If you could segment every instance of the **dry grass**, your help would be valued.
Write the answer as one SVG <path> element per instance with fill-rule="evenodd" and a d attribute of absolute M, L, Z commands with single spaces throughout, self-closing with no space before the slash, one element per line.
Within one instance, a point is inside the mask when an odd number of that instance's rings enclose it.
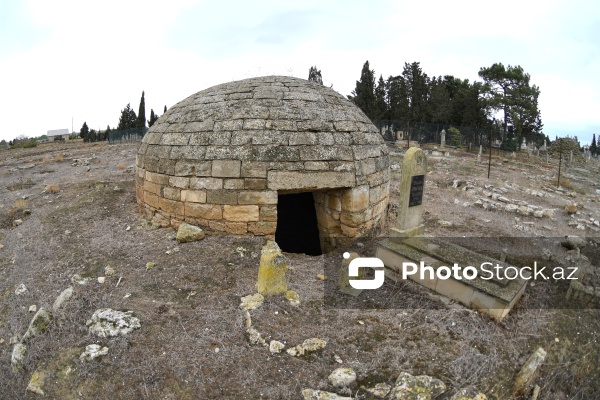
<path fill-rule="evenodd" d="M 559 186 L 569 190 L 573 190 L 574 188 L 573 184 L 566 178 L 560 178 L 559 181 Z"/>
<path fill-rule="evenodd" d="M 58 154 L 55 158 L 54 161 L 58 162 L 62 162 L 64 159 L 63 155 L 62 154 Z"/>
<path fill-rule="evenodd" d="M 60 190 L 59 184 L 57 183 L 51 183 L 46 186 L 46 192 L 49 193 L 54 194 L 59 192 Z"/>
<path fill-rule="evenodd" d="M 116 165 L 117 169 L 122 170 L 126 169 L 126 165 L 124 163 L 120 163 Z"/>
<path fill-rule="evenodd" d="M 48 157 L 44 157 L 42 161 L 45 165 L 46 164 L 50 162 L 50 158 Z"/>

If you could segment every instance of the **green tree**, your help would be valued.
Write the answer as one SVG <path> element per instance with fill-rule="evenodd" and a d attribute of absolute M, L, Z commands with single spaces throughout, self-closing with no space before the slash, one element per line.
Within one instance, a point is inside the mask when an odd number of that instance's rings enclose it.
<path fill-rule="evenodd" d="M 503 112 L 504 130 L 502 140 L 506 139 L 510 123 L 519 135 L 525 135 L 533 133 L 541 133 L 542 125 L 538 107 L 539 88 L 534 85 L 530 87 L 530 76 L 519 66 L 509 66 L 505 68 L 502 63 L 496 63 L 489 67 L 480 69 L 479 75 L 484 81 L 485 85 L 483 92 L 487 102 L 492 109 Z"/>
<path fill-rule="evenodd" d="M 164 107 L 163 114 L 167 112 L 167 106 L 165 105 Z"/>
<path fill-rule="evenodd" d="M 154 124 L 159 118 L 159 116 L 154 113 L 153 109 L 151 109 L 150 119 L 148 121 L 148 127 L 152 127 Z"/>
<path fill-rule="evenodd" d="M 410 110 L 410 120 L 420 122 L 426 122 L 428 119 L 428 106 L 429 78 L 422 70 L 419 62 L 414 62 L 410 64 L 405 63 L 402 75 L 406 83 Z"/>
<path fill-rule="evenodd" d="M 316 66 L 311 66 L 309 70 L 309 74 L 308 79 L 309 81 L 313 81 L 322 85 L 323 85 L 322 75 L 320 70 L 318 70 Z"/>
<path fill-rule="evenodd" d="M 595 134 L 593 134 L 593 139 L 591 143 L 590 150 L 591 155 L 594 156 L 597 154 L 598 154 L 598 148 Z"/>
<path fill-rule="evenodd" d="M 361 77 L 359 81 L 356 81 L 356 87 L 349 98 L 366 114 L 366 116 L 372 120 L 375 118 L 376 111 L 375 98 L 375 71 L 370 69 L 368 59 L 363 66 L 361 73 Z"/>
<path fill-rule="evenodd" d="M 135 113 L 131 108 L 129 102 L 124 110 L 122 110 L 118 125 L 116 130 L 125 130 L 129 129 L 136 128 L 138 122 L 137 117 Z"/>
<path fill-rule="evenodd" d="M 437 79 L 434 77 L 430 82 L 430 92 L 429 107 L 431 114 L 431 122 L 436 123 L 448 123 L 450 116 L 451 105 L 449 93 L 446 85 L 441 76 Z"/>
<path fill-rule="evenodd" d="M 141 128 L 145 128 L 146 124 L 145 113 L 145 95 L 143 90 L 139 106 L 139 109 L 137 117 L 137 122 L 136 127 Z"/>
<path fill-rule="evenodd" d="M 88 127 L 86 122 L 84 122 L 80 130 L 79 136 L 81 137 L 79 138 L 85 139 L 86 135 L 89 134 L 89 127 Z"/>

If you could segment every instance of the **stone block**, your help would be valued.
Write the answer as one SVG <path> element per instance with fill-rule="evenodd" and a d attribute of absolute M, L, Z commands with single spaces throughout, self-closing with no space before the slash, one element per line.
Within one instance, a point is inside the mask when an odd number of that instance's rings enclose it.
<path fill-rule="evenodd" d="M 277 222 L 270 222 L 262 221 L 260 222 L 252 222 L 248 223 L 248 231 L 249 231 L 256 235 L 271 235 L 275 234 L 277 226 Z"/>
<path fill-rule="evenodd" d="M 246 130 L 261 130 L 265 128 L 265 120 L 263 119 L 245 119 L 243 123 L 243 129 Z"/>
<path fill-rule="evenodd" d="M 344 190 L 342 193 L 341 200 L 341 204 L 342 210 L 346 211 L 355 212 L 361 211 L 367 208 L 369 204 L 369 187 L 365 185 Z"/>
<path fill-rule="evenodd" d="M 206 203 L 206 192 L 201 190 L 182 190 L 181 193 L 181 201 L 187 202 L 200 203 Z"/>
<path fill-rule="evenodd" d="M 359 227 L 365 222 L 371 219 L 372 215 L 372 209 L 366 209 L 359 212 L 351 212 L 343 211 L 340 215 L 340 219 L 341 223 L 350 227 Z"/>
<path fill-rule="evenodd" d="M 223 219 L 229 221 L 240 222 L 244 222 L 259 221 L 259 207 L 256 205 L 223 205 Z"/>
<path fill-rule="evenodd" d="M 247 233 L 247 223 L 245 222 L 233 222 L 225 221 L 224 224 L 224 231 L 228 233 L 238 235 L 242 235 Z"/>
<path fill-rule="evenodd" d="M 162 185 L 168 185 L 169 181 L 169 176 L 152 172 L 146 171 L 145 174 L 145 180 L 148 181 Z"/>
<path fill-rule="evenodd" d="M 267 167 L 268 163 L 264 162 L 260 162 L 244 161 L 241 167 L 241 176 L 249 178 L 267 178 Z"/>
<path fill-rule="evenodd" d="M 317 144 L 317 138 L 315 133 L 311 132 L 300 132 L 293 135 L 289 138 L 289 146 L 306 145 L 313 145 Z"/>
<path fill-rule="evenodd" d="M 332 194 L 327 194 L 325 203 L 327 208 L 340 212 L 341 212 L 342 209 L 340 196 L 339 196 Z"/>
<path fill-rule="evenodd" d="M 198 189 L 217 190 L 223 188 L 223 180 L 218 178 L 206 177 L 207 178 L 190 178 L 190 189 Z"/>
<path fill-rule="evenodd" d="M 244 180 L 242 179 L 224 179 L 223 183 L 223 187 L 224 189 L 237 190 L 244 189 Z"/>
<path fill-rule="evenodd" d="M 174 200 L 178 201 L 181 200 L 181 189 L 173 188 L 169 187 L 165 187 L 163 190 L 163 196 L 167 199 Z"/>
<path fill-rule="evenodd" d="M 216 204 L 237 204 L 237 196 L 238 196 L 236 191 L 222 190 L 207 191 L 207 203 Z"/>
<path fill-rule="evenodd" d="M 159 208 L 159 196 L 153 193 L 152 193 L 145 191 L 144 194 L 144 202 L 147 206 L 148 205 L 157 209 Z"/>
<path fill-rule="evenodd" d="M 277 221 L 277 207 L 275 206 L 261 206 L 260 208 L 259 217 L 260 221 Z"/>
<path fill-rule="evenodd" d="M 183 177 L 171 176 L 169 179 L 169 184 L 170 186 L 182 189 L 186 189 L 189 187 L 190 183 L 190 178 Z"/>
<path fill-rule="evenodd" d="M 243 191 L 238 194 L 238 204 L 242 205 L 249 204 L 261 205 L 268 204 L 278 204 L 278 193 L 275 191 Z"/>
<path fill-rule="evenodd" d="M 158 195 L 162 195 L 161 191 L 162 187 L 160 184 L 157 184 L 149 181 L 145 181 L 143 186 L 145 191 L 148 192 Z"/>
<path fill-rule="evenodd" d="M 244 181 L 244 189 L 253 190 L 262 190 L 267 188 L 267 181 L 266 179 L 256 178 L 245 178 Z"/>
<path fill-rule="evenodd" d="M 451 299 L 459 302 L 465 305 L 469 305 L 472 297 L 474 293 L 474 289 L 470 286 L 453 279 L 449 278 L 450 279 L 438 279 L 436 284 L 435 291 Z"/>
<path fill-rule="evenodd" d="M 314 171 L 309 172 L 297 171 L 269 171 L 268 176 L 268 188 L 272 190 L 301 189 L 321 189 L 347 187 L 352 187 L 355 183 L 354 173 L 350 172 Z"/>
<path fill-rule="evenodd" d="M 223 177 L 236 178 L 240 177 L 241 169 L 241 161 L 237 160 L 213 160 L 212 165 L 212 177 Z"/>
<path fill-rule="evenodd" d="M 200 218 L 208 220 L 219 220 L 223 218 L 222 210 L 220 205 L 210 204 L 202 204 L 189 202 L 185 202 L 185 216 L 187 221 L 187 217 L 196 218 Z"/>
<path fill-rule="evenodd" d="M 300 156 L 300 160 L 307 161 L 320 161 L 335 160 L 350 161 L 354 160 L 354 155 L 351 146 L 314 146 L 302 146 L 299 151 Z"/>
<path fill-rule="evenodd" d="M 181 201 L 177 201 L 171 200 L 164 198 L 159 198 L 159 208 L 169 214 L 174 215 L 179 215 L 184 216 L 184 205 Z"/>
<path fill-rule="evenodd" d="M 305 170 L 313 171 L 322 170 L 329 170 L 329 163 L 324 161 L 308 161 L 304 163 L 304 166 Z"/>

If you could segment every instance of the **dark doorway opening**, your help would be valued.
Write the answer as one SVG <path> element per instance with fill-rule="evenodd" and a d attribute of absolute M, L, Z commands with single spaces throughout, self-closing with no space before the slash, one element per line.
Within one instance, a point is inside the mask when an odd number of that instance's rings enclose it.
<path fill-rule="evenodd" d="M 282 250 L 289 253 L 304 253 L 308 255 L 315 256 L 321 255 L 322 251 L 320 245 L 319 234 L 313 196 L 311 192 L 305 192 L 293 194 L 281 194 L 278 196 L 277 215 L 277 226 L 275 236 L 275 240 Z"/>

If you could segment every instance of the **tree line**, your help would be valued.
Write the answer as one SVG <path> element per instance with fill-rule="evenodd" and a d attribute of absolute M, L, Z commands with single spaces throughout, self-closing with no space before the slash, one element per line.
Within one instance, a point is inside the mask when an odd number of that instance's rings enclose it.
<path fill-rule="evenodd" d="M 161 117 L 152 110 L 151 108 L 150 119 L 146 121 L 145 100 L 145 93 L 143 90 L 141 97 L 137 115 L 131 107 L 130 102 L 123 110 L 122 108 L 117 127 L 113 130 L 122 131 L 138 130 L 142 136 L 145 134 L 146 126 L 147 122 L 149 128 Z M 79 132 L 79 137 L 83 139 L 86 142 L 108 141 L 112 130 L 109 124 L 104 131 L 97 131 L 88 127 L 87 122 L 84 122 Z M 167 111 L 166 104 L 163 112 Z"/>
<path fill-rule="evenodd" d="M 398 75 L 391 75 L 385 80 L 382 75 L 377 79 L 374 71 L 367 60 L 363 65 L 360 77 L 348 98 L 358 106 L 374 123 L 382 133 L 397 133 L 402 126 L 399 121 L 416 124 L 434 124 L 438 126 L 471 127 L 470 136 L 464 138 L 471 142 L 481 142 L 485 132 L 493 134 L 493 138 L 501 140 L 505 150 L 514 151 L 525 137 L 541 146 L 544 140 L 551 141 L 542 132 L 543 124 L 538 106 L 539 88 L 530 84 L 530 76 L 519 66 L 505 66 L 501 63 L 496 63 L 489 67 L 481 67 L 478 74 L 482 82 L 458 78 L 451 75 L 429 77 L 422 69 L 419 62 L 405 63 L 402 72 Z M 309 69 L 309 80 L 322 83 L 321 71 L 315 66 Z M 496 112 L 501 113 L 502 119 L 493 118 Z M 474 132 L 479 131 L 478 138 Z M 453 132 L 459 132 L 455 127 Z"/>

